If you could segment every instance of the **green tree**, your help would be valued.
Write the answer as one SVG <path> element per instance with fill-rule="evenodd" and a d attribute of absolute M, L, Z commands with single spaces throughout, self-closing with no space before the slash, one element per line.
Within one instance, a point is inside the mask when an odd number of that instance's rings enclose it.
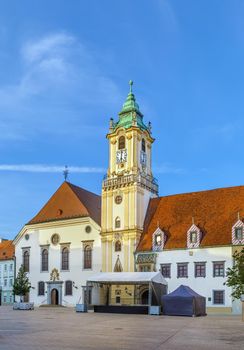
<path fill-rule="evenodd" d="M 23 297 L 30 291 L 31 287 L 31 285 L 28 278 L 23 265 L 21 265 L 16 279 L 13 285 L 13 294 L 16 295 L 20 296 L 20 300 L 21 302 L 23 301 Z"/>
<path fill-rule="evenodd" d="M 240 299 L 241 295 L 243 295 L 244 293 L 244 248 L 242 248 L 242 250 L 238 252 L 237 250 L 233 255 L 234 261 L 234 265 L 232 268 L 228 268 L 226 273 L 227 279 L 226 283 L 225 284 L 230 287 L 232 287 L 232 293 L 231 295 L 233 298 Z"/>

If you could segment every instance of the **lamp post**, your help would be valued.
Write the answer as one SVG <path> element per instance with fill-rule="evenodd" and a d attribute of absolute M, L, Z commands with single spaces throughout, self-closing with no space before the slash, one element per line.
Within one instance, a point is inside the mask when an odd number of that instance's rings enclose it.
<path fill-rule="evenodd" d="M 2 286 L 0 286 L 0 307 L 2 304 Z"/>

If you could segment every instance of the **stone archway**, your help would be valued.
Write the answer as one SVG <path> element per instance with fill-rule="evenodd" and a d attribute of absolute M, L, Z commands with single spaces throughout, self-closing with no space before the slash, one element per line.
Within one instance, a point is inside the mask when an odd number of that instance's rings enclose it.
<path fill-rule="evenodd" d="M 59 293 L 57 289 L 55 288 L 53 288 L 51 292 L 51 304 L 54 305 L 59 305 Z"/>
<path fill-rule="evenodd" d="M 47 304 L 56 305 L 62 305 L 62 287 L 63 281 L 47 281 Z"/>
<path fill-rule="evenodd" d="M 141 298 L 140 296 L 141 302 L 142 305 L 146 305 L 148 304 L 149 290 L 148 289 L 144 290 L 141 294 Z"/>

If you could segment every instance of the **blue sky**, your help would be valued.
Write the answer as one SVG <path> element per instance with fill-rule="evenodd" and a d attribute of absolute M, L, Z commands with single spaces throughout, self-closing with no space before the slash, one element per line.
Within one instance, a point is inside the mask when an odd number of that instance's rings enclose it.
<path fill-rule="evenodd" d="M 100 194 L 102 178 L 108 164 L 108 149 L 106 136 L 110 116 L 116 118 L 128 92 L 128 80 L 134 79 L 134 91 L 146 123 L 151 120 L 155 139 L 153 157 L 154 175 L 159 179 L 160 195 L 188 192 L 243 184 L 244 172 L 243 154 L 244 112 L 243 96 L 244 86 L 244 2 L 236 0 L 229 1 L 221 0 L 150 0 L 101 0 L 79 1 L 45 0 L 27 1 L 0 0 L 0 237 L 13 238 L 21 228 L 42 206 L 63 181 L 62 168 L 66 163 L 71 167 L 69 181 Z"/>

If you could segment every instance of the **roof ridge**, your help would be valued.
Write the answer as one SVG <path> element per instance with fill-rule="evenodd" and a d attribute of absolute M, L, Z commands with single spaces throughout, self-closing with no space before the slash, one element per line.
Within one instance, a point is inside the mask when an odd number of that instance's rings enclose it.
<path fill-rule="evenodd" d="M 153 198 L 151 198 L 152 200 L 165 198 L 177 196 L 186 195 L 196 194 L 201 193 L 208 192 L 219 191 L 223 190 L 232 189 L 243 188 L 244 186 L 244 185 L 237 185 L 239 186 L 235 186 L 221 187 L 212 189 L 196 191 L 190 192 L 186 192 L 173 194 L 161 196 Z"/>
<path fill-rule="evenodd" d="M 72 187 L 78 188 L 78 189 L 93 195 L 98 197 L 102 197 L 101 196 L 95 193 L 85 189 L 84 188 L 73 184 L 67 181 L 66 182 L 73 191 Z"/>
<path fill-rule="evenodd" d="M 82 190 L 84 189 L 80 187 L 72 184 L 68 182 L 67 183 L 67 184 L 74 194 L 79 201 L 85 208 L 88 214 L 90 214 L 88 209 L 84 202 L 81 202 L 81 200 L 76 192 L 72 187 L 75 187 Z M 87 192 L 89 192 L 88 190 Z"/>

